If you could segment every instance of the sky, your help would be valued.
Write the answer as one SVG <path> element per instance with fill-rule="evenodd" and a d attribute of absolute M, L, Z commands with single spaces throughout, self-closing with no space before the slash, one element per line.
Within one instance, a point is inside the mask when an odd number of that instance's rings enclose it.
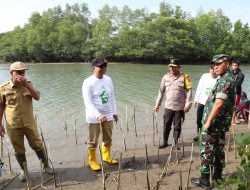
<path fill-rule="evenodd" d="M 49 8 L 53 8 L 59 5 L 64 9 L 67 3 L 71 5 L 75 3 L 86 3 L 88 6 L 91 13 L 91 18 L 94 18 L 98 16 L 98 11 L 106 4 L 111 7 L 116 6 L 121 9 L 125 5 L 129 6 L 131 9 L 144 8 L 150 12 L 154 12 L 158 13 L 159 9 L 159 4 L 162 2 L 166 2 L 173 6 L 181 6 L 182 10 L 189 13 L 193 16 L 195 16 L 199 10 L 207 11 L 214 10 L 222 9 L 223 13 L 229 18 L 232 23 L 240 19 L 244 23 L 250 23 L 250 16 L 249 12 L 250 8 L 250 0 L 164 0 L 99 0 L 35 0 L 0 0 L 0 33 L 1 33 L 13 30 L 17 25 L 23 27 L 25 23 L 28 23 L 28 20 L 33 12 L 38 12 L 42 14 L 43 11 L 47 11 Z"/>

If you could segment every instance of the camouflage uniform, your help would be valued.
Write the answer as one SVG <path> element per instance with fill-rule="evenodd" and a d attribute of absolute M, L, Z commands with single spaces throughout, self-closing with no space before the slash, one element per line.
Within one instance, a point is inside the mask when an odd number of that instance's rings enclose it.
<path fill-rule="evenodd" d="M 222 170 L 225 166 L 225 157 L 224 150 L 225 138 L 225 134 L 229 129 L 231 122 L 233 112 L 235 93 L 234 89 L 235 87 L 235 82 L 230 72 L 228 70 L 216 83 L 209 97 L 205 107 L 203 115 L 202 124 L 204 125 L 211 111 L 213 106 L 216 99 L 221 99 L 225 100 L 225 103 L 221 110 L 214 120 L 212 124 L 206 132 L 202 127 L 201 140 L 200 150 L 201 162 L 201 169 L 200 167 L 201 174 L 210 174 L 210 170 L 209 166 L 214 167 L 214 171 L 215 175 L 221 175 Z"/>

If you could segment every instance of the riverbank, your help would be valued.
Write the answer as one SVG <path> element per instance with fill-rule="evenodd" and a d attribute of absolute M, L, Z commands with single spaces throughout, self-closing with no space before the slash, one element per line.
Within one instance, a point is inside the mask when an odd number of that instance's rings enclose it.
<path fill-rule="evenodd" d="M 114 135 L 112 150 L 115 159 L 119 159 L 122 152 L 120 184 L 120 189 L 147 189 L 147 172 L 150 188 L 155 185 L 169 156 L 171 147 L 159 150 L 157 147 L 161 133 L 160 131 L 155 133 L 150 129 L 137 132 L 137 136 L 132 128 L 127 132 L 117 126 L 114 129 Z M 69 190 L 86 189 L 103 189 L 103 181 L 101 172 L 92 172 L 86 163 L 86 147 L 85 143 L 86 139 L 78 138 L 77 146 L 74 136 L 70 136 L 59 142 L 49 142 L 48 149 L 54 167 L 57 173 L 56 178 L 56 188 L 52 179 L 43 185 L 48 189 L 65 189 Z M 179 189 L 180 183 L 180 175 L 182 175 L 182 187 L 185 188 L 187 183 L 188 170 L 190 166 L 190 158 L 192 147 L 192 135 L 188 134 L 183 133 L 184 145 L 184 149 L 178 151 L 174 150 L 171 159 L 167 174 L 163 179 L 159 189 L 168 189 L 175 190 Z M 12 168 L 12 173 L 9 172 L 9 166 L 7 158 L 5 154 L 4 159 L 5 164 L 4 168 L 4 173 L 1 185 L 1 190 L 6 183 L 5 189 L 25 189 L 25 184 L 18 181 L 18 178 L 11 180 L 18 172 L 18 167 L 12 154 L 11 158 Z M 40 178 L 39 163 L 33 151 L 27 150 L 27 157 L 28 165 L 32 187 L 37 187 L 40 183 Z M 106 176 L 106 189 L 110 190 L 117 189 L 119 165 L 112 166 L 105 164 L 104 169 Z M 236 168 L 239 164 L 240 160 L 235 158 L 235 154 L 233 147 L 232 135 L 231 134 L 230 151 L 226 151 L 228 163 L 223 173 L 223 177 L 227 177 L 236 173 Z M 193 162 L 191 166 L 190 178 L 199 176 L 199 166 L 200 164 L 198 143 L 193 143 Z M 246 124 L 242 124 L 234 126 L 236 133 L 243 132 L 250 132 Z M 145 168 L 146 152 L 145 145 L 147 145 L 148 161 L 148 173 Z M 191 185 L 189 179 L 189 187 L 192 189 L 201 189 Z M 51 176 L 44 175 L 44 181 Z M 126 142 L 124 143 L 124 138 Z"/>

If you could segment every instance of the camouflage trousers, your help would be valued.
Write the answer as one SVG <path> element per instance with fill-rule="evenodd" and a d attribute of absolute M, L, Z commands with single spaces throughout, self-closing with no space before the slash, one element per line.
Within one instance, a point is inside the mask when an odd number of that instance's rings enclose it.
<path fill-rule="evenodd" d="M 210 167 L 215 171 L 222 170 L 225 166 L 225 155 L 224 151 L 225 141 L 225 132 L 216 132 L 206 131 L 202 128 L 201 136 L 200 139 L 201 137 L 200 151 L 201 165 L 200 170 L 201 174 L 210 174 Z"/>

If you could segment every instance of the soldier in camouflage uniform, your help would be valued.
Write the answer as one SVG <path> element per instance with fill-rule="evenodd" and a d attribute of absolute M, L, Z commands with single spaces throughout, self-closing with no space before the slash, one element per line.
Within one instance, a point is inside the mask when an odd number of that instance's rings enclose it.
<path fill-rule="evenodd" d="M 216 182 L 218 179 L 222 179 L 222 171 L 225 166 L 225 156 L 224 152 L 225 138 L 225 134 L 229 129 L 231 122 L 233 112 L 235 92 L 234 90 L 235 86 L 235 81 L 232 76 L 229 70 L 230 65 L 228 56 L 224 54 L 213 56 L 213 60 L 212 60 L 216 74 L 221 76 L 219 80 L 216 83 L 209 97 L 204 110 L 202 122 L 203 125 L 200 139 L 201 141 L 200 149 L 201 165 L 200 170 L 201 174 L 201 178 L 192 178 L 191 181 L 194 185 L 203 187 L 205 189 L 211 189 L 209 180 L 210 172 L 210 165 L 214 171 L 213 178 Z"/>

